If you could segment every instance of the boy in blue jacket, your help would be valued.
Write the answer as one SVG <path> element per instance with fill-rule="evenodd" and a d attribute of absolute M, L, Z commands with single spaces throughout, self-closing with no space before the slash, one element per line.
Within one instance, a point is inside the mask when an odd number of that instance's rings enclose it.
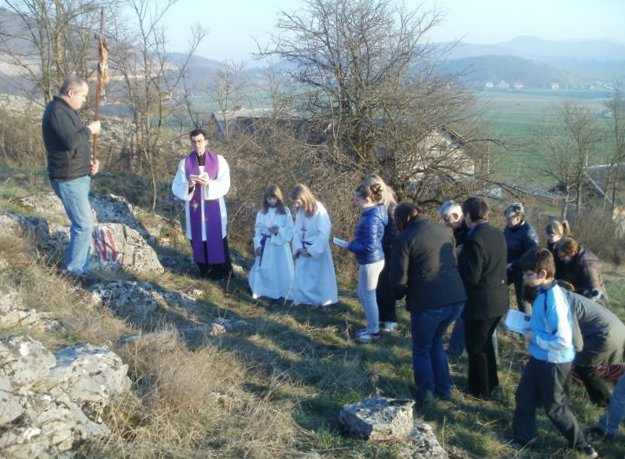
<path fill-rule="evenodd" d="M 535 416 L 536 407 L 542 407 L 553 424 L 567 439 L 570 447 L 586 457 L 598 457 L 596 451 L 586 440 L 580 426 L 570 408 L 565 389 L 567 377 L 571 371 L 575 353 L 573 341 L 573 323 L 570 309 L 563 290 L 555 283 L 555 265 L 551 252 L 543 248 L 535 248 L 527 251 L 522 257 L 520 262 L 525 285 L 536 288 L 538 294 L 532 305 L 532 314 L 528 329 L 525 330 L 525 338 L 528 343 L 529 360 L 526 365 L 517 388 L 515 399 L 516 403 L 512 424 L 514 441 L 522 445 L 532 444 L 538 437 Z"/>

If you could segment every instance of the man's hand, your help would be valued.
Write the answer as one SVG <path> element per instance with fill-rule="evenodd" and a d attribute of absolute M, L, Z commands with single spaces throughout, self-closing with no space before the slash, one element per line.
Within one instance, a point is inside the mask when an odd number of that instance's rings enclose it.
<path fill-rule="evenodd" d="M 90 175 L 96 175 L 99 171 L 100 163 L 98 159 L 92 158 L 90 162 Z"/>
<path fill-rule="evenodd" d="M 101 124 L 99 120 L 95 121 L 91 121 L 87 126 L 93 135 L 99 135 L 101 131 Z"/>

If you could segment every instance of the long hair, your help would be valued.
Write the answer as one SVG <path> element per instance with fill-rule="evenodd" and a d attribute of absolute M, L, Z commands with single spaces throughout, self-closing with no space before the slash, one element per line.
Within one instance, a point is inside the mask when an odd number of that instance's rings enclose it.
<path fill-rule="evenodd" d="M 559 240 L 556 244 L 556 248 L 558 252 L 563 252 L 567 256 L 575 256 L 579 252 L 580 248 L 580 244 L 576 240 L 572 238 L 567 236 Z"/>
<path fill-rule="evenodd" d="M 397 205 L 394 214 L 395 222 L 398 230 L 402 232 L 409 222 L 421 213 L 420 208 L 415 204 L 411 202 L 402 202 Z"/>
<path fill-rule="evenodd" d="M 557 221 L 559 220 L 553 220 L 546 225 L 545 231 L 547 235 L 556 235 L 561 237 L 565 237 L 571 235 L 570 226 L 567 220 Z"/>
<path fill-rule="evenodd" d="M 366 176 L 363 181 L 363 185 L 370 186 L 374 184 L 379 184 L 382 188 L 382 199 L 381 203 L 384 204 L 385 208 L 393 207 L 397 205 L 393 189 L 385 183 L 383 179 L 378 175 L 373 173 Z"/>
<path fill-rule="evenodd" d="M 271 184 L 264 189 L 262 201 L 262 213 L 265 214 L 269 211 L 269 205 L 267 201 L 268 197 L 275 197 L 277 201 L 276 203 L 277 213 L 282 214 L 286 214 L 284 202 L 283 195 L 279 187 L 275 184 Z"/>
<path fill-rule="evenodd" d="M 369 185 L 362 183 L 355 188 L 355 194 L 364 199 L 370 198 L 372 202 L 378 204 L 383 203 L 383 193 L 384 193 L 382 185 L 376 183 Z"/>
<path fill-rule="evenodd" d="M 290 199 L 293 200 L 301 199 L 304 205 L 303 209 L 307 217 L 311 217 L 317 211 L 317 207 L 316 200 L 310 189 L 306 185 L 299 183 L 294 186 L 290 194 Z"/>

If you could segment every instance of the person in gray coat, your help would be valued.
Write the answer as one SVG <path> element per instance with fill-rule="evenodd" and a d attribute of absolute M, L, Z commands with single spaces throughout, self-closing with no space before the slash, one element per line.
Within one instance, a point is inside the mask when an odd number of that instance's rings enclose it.
<path fill-rule="evenodd" d="M 576 354 L 573 369 L 582 382 L 592 403 L 598 406 L 608 406 L 611 399 L 611 392 L 605 380 L 598 374 L 600 369 L 613 365 L 622 364 L 625 356 L 625 324 L 611 311 L 599 303 L 572 291 L 572 285 L 567 286 L 566 296 L 579 328 L 583 343 L 583 349 Z"/>

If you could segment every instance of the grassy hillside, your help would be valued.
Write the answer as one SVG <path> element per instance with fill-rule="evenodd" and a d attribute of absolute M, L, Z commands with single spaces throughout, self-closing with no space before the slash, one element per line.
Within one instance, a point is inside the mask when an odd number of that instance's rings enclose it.
<path fill-rule="evenodd" d="M 596 113 L 599 126 L 607 127 L 609 120 L 603 116 L 605 109 L 604 103 L 611 95 L 606 91 L 572 91 L 528 90 L 514 91 L 489 90 L 476 92 L 485 127 L 491 132 L 493 137 L 503 144 L 494 148 L 496 153 L 493 165 L 494 170 L 500 178 L 539 183 L 544 182 L 544 178 L 540 176 L 541 165 L 544 160 L 544 154 L 540 144 L 537 140 L 537 135 L 546 120 L 551 121 L 555 119 L 554 114 L 567 100 L 584 105 Z M 590 159 L 592 165 L 605 162 L 609 151 L 599 144 L 595 157 Z"/>
<path fill-rule="evenodd" d="M 400 302 L 400 328 L 374 344 L 360 345 L 353 338 L 353 331 L 365 325 L 364 315 L 355 295 L 354 277 L 340 273 L 340 302 L 323 311 L 294 306 L 273 307 L 251 298 L 245 277 L 237 277 L 227 295 L 211 282 L 169 272 L 148 281 L 171 291 L 200 291 L 197 309 L 191 319 L 209 323 L 217 317 L 245 321 L 247 325 L 220 336 L 207 336 L 199 342 L 185 342 L 175 333 L 165 333 L 124 346 L 119 339 L 149 331 L 142 324 L 118 318 L 109 309 L 92 306 L 87 291 L 57 273 L 55 267 L 37 259 L 25 240 L 13 237 L 0 240 L 0 257 L 12 262 L 0 272 L 0 290 L 15 289 L 24 296 L 27 306 L 53 312 L 63 320 L 64 331 L 46 338 L 50 346 L 79 341 L 110 345 L 129 363 L 134 392 L 108 410 L 106 421 L 113 431 L 113 436 L 82 445 L 80 455 L 92 458 L 195 458 L 218 457 L 289 458 L 405 458 L 400 444 L 363 442 L 342 436 L 336 419 L 341 406 L 375 394 L 404 399 L 411 396 L 412 378 L 408 316 Z M 523 342 L 517 337 L 499 329 L 501 388 L 491 400 L 478 400 L 466 395 L 466 356 L 450 362 L 454 386 L 451 401 L 434 401 L 415 412 L 415 418 L 433 424 L 437 437 L 453 458 L 501 457 L 562 458 L 576 457 L 541 412 L 538 419 L 542 439 L 533 451 L 520 451 L 510 447 L 510 425 L 514 401 L 514 392 L 525 356 Z M 42 170 L 0 170 L 0 206 L 17 211 L 11 199 L 49 189 Z M 625 320 L 625 277 L 622 271 L 608 268 L 607 284 L 616 312 Z M 572 387 L 573 408 L 583 426 L 591 426 L 602 411 L 592 406 L 580 387 Z M 603 457 L 625 457 L 625 443 L 619 440 L 610 444 L 595 443 Z M 252 261 L 243 245 L 232 249 L 247 269 Z M 176 322 L 162 323 L 164 331 L 176 331 Z M 186 243 L 176 248 L 182 258 L 189 253 Z M 19 330 L 0 330 L 0 336 L 7 336 Z"/>

